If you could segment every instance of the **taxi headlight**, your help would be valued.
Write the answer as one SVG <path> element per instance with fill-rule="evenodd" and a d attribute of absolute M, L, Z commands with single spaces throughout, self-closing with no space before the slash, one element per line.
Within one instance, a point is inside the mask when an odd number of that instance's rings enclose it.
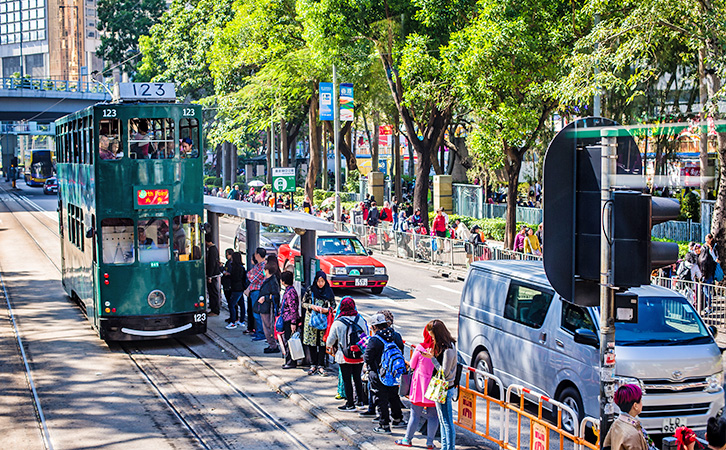
<path fill-rule="evenodd" d="M 345 267 L 332 267 L 332 274 L 337 275 L 346 275 L 347 273 L 347 268 Z"/>
<path fill-rule="evenodd" d="M 386 273 L 386 268 L 384 267 L 375 267 L 375 275 L 385 275 Z"/>
<path fill-rule="evenodd" d="M 705 381 L 709 384 L 705 389 L 706 392 L 717 392 L 722 389 L 723 381 L 723 371 L 722 371 L 708 377 Z"/>
<path fill-rule="evenodd" d="M 160 308 L 165 304 L 166 298 L 165 294 L 160 290 L 154 290 L 148 295 L 147 299 L 148 303 L 151 307 L 156 309 Z"/>

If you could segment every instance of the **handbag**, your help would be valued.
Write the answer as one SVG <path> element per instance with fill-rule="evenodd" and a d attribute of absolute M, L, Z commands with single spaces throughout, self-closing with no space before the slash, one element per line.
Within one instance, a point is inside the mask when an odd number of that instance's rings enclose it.
<path fill-rule="evenodd" d="M 297 360 L 304 359 L 305 355 L 304 351 L 300 337 L 300 332 L 295 332 L 288 341 L 288 347 L 290 352 L 290 356 L 292 360 Z"/>
<path fill-rule="evenodd" d="M 724 278 L 724 273 L 722 268 L 720 264 L 718 263 L 717 262 L 714 278 L 718 281 L 722 281 Z"/>
<path fill-rule="evenodd" d="M 328 326 L 328 318 L 327 314 L 322 313 L 315 311 L 311 311 L 310 322 L 310 326 L 318 330 L 325 331 Z M 314 305 L 317 302 L 313 301 Z M 317 306 L 323 306 L 321 305 L 316 305 Z"/>
<path fill-rule="evenodd" d="M 407 372 L 401 375 L 399 388 L 399 395 L 406 397 L 410 395 L 410 391 L 413 373 Z"/>
<path fill-rule="evenodd" d="M 284 300 L 284 296 L 283 296 L 279 310 L 279 316 L 277 316 L 275 323 L 275 328 L 278 333 L 280 333 L 284 332 L 284 321 L 282 315 L 282 314 L 284 307 L 285 302 Z"/>
<path fill-rule="evenodd" d="M 447 391 L 448 383 L 445 378 L 443 374 L 443 370 L 439 368 L 439 370 L 430 381 L 425 393 L 424 397 L 434 402 L 437 402 L 442 404 L 446 402 Z"/>

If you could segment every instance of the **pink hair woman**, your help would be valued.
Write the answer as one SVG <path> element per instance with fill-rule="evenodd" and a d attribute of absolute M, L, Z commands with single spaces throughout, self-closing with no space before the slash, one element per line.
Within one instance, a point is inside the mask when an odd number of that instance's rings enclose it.
<path fill-rule="evenodd" d="M 603 443 L 603 448 L 611 448 L 611 450 L 648 450 L 652 448 L 652 441 L 642 427 L 637 417 L 643 410 L 642 399 L 642 391 L 640 387 L 634 384 L 626 384 L 619 387 L 614 396 L 614 400 L 622 412 L 613 423 Z"/>

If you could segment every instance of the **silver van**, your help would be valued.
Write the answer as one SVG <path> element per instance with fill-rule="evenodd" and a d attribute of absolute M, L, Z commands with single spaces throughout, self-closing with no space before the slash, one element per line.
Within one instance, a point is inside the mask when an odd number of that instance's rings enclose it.
<path fill-rule="evenodd" d="M 581 417 L 599 417 L 599 308 L 584 308 L 562 300 L 554 291 L 547 280 L 541 262 L 529 261 L 488 261 L 474 263 L 469 270 L 461 298 L 458 331 L 459 358 L 464 363 L 495 375 L 506 385 L 520 384 L 567 404 Z M 688 301 L 676 292 L 659 286 L 645 286 L 628 291 L 638 296 L 638 324 L 616 323 L 616 375 L 621 382 L 638 384 L 644 389 L 643 410 L 639 417 L 649 433 L 672 433 L 678 425 L 686 425 L 695 430 L 704 430 L 708 418 L 721 413 L 724 405 L 722 355 L 713 337 L 716 328 L 708 329 Z M 477 390 L 483 391 L 485 380 L 481 376 L 475 380 Z M 563 415 L 564 427 L 571 430 L 574 421 Z"/>

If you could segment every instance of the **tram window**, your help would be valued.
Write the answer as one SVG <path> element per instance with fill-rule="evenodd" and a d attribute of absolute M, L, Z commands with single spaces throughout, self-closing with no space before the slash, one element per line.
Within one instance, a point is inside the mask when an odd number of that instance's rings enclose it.
<path fill-rule="evenodd" d="M 137 118 L 129 120 L 129 149 L 131 158 L 136 159 L 168 159 L 174 157 L 174 121 L 169 118 L 152 119 Z"/>
<path fill-rule="evenodd" d="M 134 220 L 126 218 L 104 218 L 101 222 L 101 229 L 102 239 L 101 246 L 104 264 L 129 264 L 134 262 Z"/>
<path fill-rule="evenodd" d="M 99 124 L 99 157 L 103 160 L 112 160 L 121 159 L 123 156 L 123 152 L 120 145 L 120 119 L 102 119 Z"/>
<path fill-rule="evenodd" d="M 199 155 L 199 128 L 198 119 L 194 118 L 188 119 L 184 118 L 180 120 L 180 154 L 182 158 L 197 158 Z"/>
<path fill-rule="evenodd" d="M 169 224 L 167 219 L 159 218 L 153 218 L 149 219 L 139 219 L 137 230 L 139 255 L 139 261 L 143 263 L 152 262 L 165 262 L 169 261 Z"/>
<path fill-rule="evenodd" d="M 178 261 L 200 260 L 202 256 L 202 244 L 203 238 L 200 228 L 201 218 L 197 215 L 181 215 L 173 218 L 173 246 L 175 258 Z"/>

